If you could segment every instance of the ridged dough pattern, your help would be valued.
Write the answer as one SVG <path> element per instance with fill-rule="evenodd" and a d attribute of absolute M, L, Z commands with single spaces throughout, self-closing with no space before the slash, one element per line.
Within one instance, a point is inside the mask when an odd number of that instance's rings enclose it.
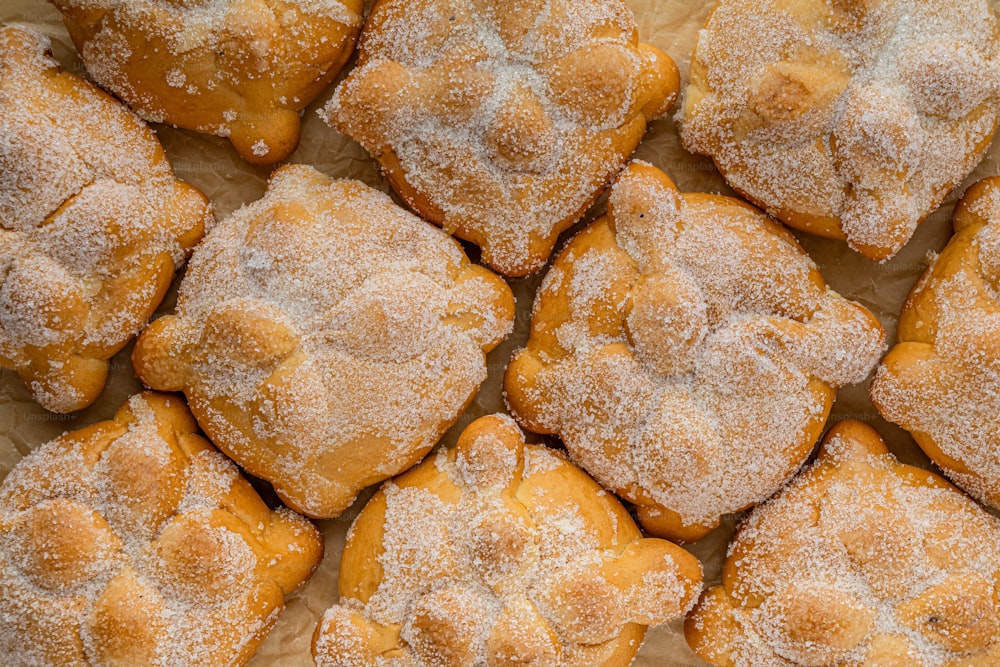
<path fill-rule="evenodd" d="M 953 213 L 954 236 L 916 284 L 901 312 L 895 345 L 879 366 L 871 390 L 871 397 L 882 416 L 908 430 L 921 448 L 956 484 L 981 501 L 1000 509 L 1000 178 L 989 178 L 976 183 L 964 195 Z"/>
<path fill-rule="evenodd" d="M 608 488 L 635 504 L 641 524 L 653 534 L 684 540 L 697 539 L 717 525 L 722 515 L 743 509 L 769 496 L 800 467 L 821 433 L 837 387 L 865 379 L 884 349 L 884 331 L 869 310 L 830 291 L 815 265 L 783 227 L 753 207 L 733 198 L 680 192 L 663 172 L 645 163 L 632 162 L 612 188 L 607 215 L 572 239 L 553 263 L 536 296 L 528 342 L 509 364 L 504 383 L 509 406 L 530 430 L 560 436 L 574 460 Z"/>
<path fill-rule="evenodd" d="M 363 0 L 81 0 L 50 0 L 64 15 L 65 24 L 92 78 L 125 101 L 143 118 L 229 138 L 238 153 L 253 164 L 272 164 L 287 158 L 299 144 L 301 111 L 333 81 L 352 52 L 362 21 Z"/>
<path fill-rule="evenodd" d="M 318 564 L 324 548 L 318 531 L 306 520 L 286 510 L 270 511 L 234 465 L 198 434 L 195 421 L 178 396 L 147 393 L 133 396 L 112 419 L 66 434 L 40 447 L 18 464 L 0 486 L 0 661 L 7 667 L 59 667 L 101 665 L 147 665 L 151 667 L 210 667 L 245 664 L 284 608 L 284 596 L 300 586 Z"/>
<path fill-rule="evenodd" d="M 0 367 L 16 370 L 40 405 L 55 412 L 69 412 L 89 406 L 102 391 L 108 372 L 108 360 L 138 332 L 165 296 L 176 270 L 214 220 L 208 200 L 196 189 L 175 179 L 168 161 L 155 135 L 136 116 L 84 79 L 62 71 L 48 53 L 49 39 L 24 27 L 0 28 Z"/>
<path fill-rule="evenodd" d="M 180 286 L 176 313 L 156 320 L 139 338 L 132 357 L 137 376 L 154 389 L 185 392 L 196 419 L 215 444 L 251 473 L 271 481 L 281 498 L 294 509 L 314 517 L 334 517 L 348 507 L 360 490 L 409 468 L 423 457 L 464 410 L 487 375 L 485 356 L 513 328 L 514 298 L 504 280 L 469 261 L 456 241 L 399 207 L 385 195 L 355 180 L 332 180 L 311 167 L 291 164 L 276 171 L 263 198 L 244 207 L 219 224 L 199 247 Z"/>
<path fill-rule="evenodd" d="M 471 665 L 539 667 L 627 667 L 638 650 L 647 627 L 684 615 L 700 589 L 701 569 L 695 558 L 672 543 L 643 536 L 619 502 L 555 451 L 524 443 L 523 435 L 509 417 L 496 415 L 477 419 L 462 433 L 456 448 L 443 449 L 411 471 L 385 484 L 366 506 L 350 529 L 339 576 L 340 602 L 326 612 L 314 635 L 314 654 L 318 667 L 461 667 Z"/>
<path fill-rule="evenodd" d="M 668 111 L 679 89 L 678 72 L 669 57 L 654 47 L 639 42 L 633 16 L 622 0 L 514 0 L 506 3 L 477 0 L 380 0 L 373 8 L 361 37 L 357 65 L 322 112 L 332 126 L 358 141 L 379 161 L 384 174 L 410 207 L 445 230 L 482 247 L 483 261 L 504 275 L 521 276 L 540 269 L 552 253 L 558 235 L 580 218 L 635 150 L 649 122 Z"/>
<path fill-rule="evenodd" d="M 721 584 L 706 590 L 684 624 L 688 642 L 702 658 L 722 667 L 986 667 L 1000 662 L 1000 562 L 1000 523 L 938 475 L 898 462 L 872 428 L 859 422 L 844 422 L 834 427 L 825 439 L 818 461 L 743 522 L 729 548 Z"/>

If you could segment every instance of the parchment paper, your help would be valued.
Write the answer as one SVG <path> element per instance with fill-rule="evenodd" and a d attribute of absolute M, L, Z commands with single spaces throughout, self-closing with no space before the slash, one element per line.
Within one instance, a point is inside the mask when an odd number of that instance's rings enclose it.
<path fill-rule="evenodd" d="M 803 246 L 816 261 L 828 283 L 838 292 L 867 306 L 877 315 L 893 339 L 899 309 L 914 282 L 925 268 L 927 253 L 941 251 L 951 234 L 950 215 L 959 194 L 976 179 L 1000 173 L 1000 145 L 996 143 L 976 171 L 919 228 L 912 240 L 897 256 L 882 265 L 868 261 L 842 243 L 795 232 Z M 50 414 L 33 402 L 15 373 L 4 370 L 0 376 L 0 480 L 24 454 L 57 435 L 110 417 L 129 396 L 142 388 L 130 370 L 131 345 L 114 358 L 107 388 L 94 406 L 73 415 Z M 287 601 L 287 609 L 252 661 L 251 666 L 307 667 L 313 665 L 309 650 L 314 626 L 324 610 L 337 600 L 336 580 L 345 532 L 372 491 L 367 492 L 339 519 L 318 522 L 326 541 L 326 557 L 311 580 Z M 251 167 L 239 158 L 226 140 L 158 125 L 155 127 L 179 177 L 198 187 L 210 197 L 220 218 L 263 194 L 269 169 Z M 693 43 L 712 3 L 704 0 L 626 0 L 635 13 L 642 40 L 662 48 L 678 63 L 685 84 Z M 314 112 L 330 95 L 332 88 L 305 111 L 301 145 L 288 162 L 311 164 L 332 176 L 357 178 L 388 192 L 373 162 L 360 146 L 325 126 Z M 689 155 L 680 146 L 674 121 L 669 118 L 655 122 L 635 155 L 665 170 L 682 190 L 733 194 L 707 158 Z M 544 270 L 533 276 L 510 281 L 518 302 L 515 333 L 489 356 L 489 377 L 473 404 L 444 439 L 445 446 L 453 444 L 459 432 L 474 418 L 505 409 L 500 393 L 502 373 L 512 352 L 523 345 L 527 337 L 531 302 Z M 867 383 L 840 389 L 830 421 L 852 418 L 872 423 L 887 440 L 892 451 L 905 462 L 931 468 L 928 461 L 905 432 L 881 419 L 867 398 Z M 85 75 L 56 10 L 43 0 L 1 0 L 0 21 L 29 24 L 52 38 L 54 55 L 68 70 Z M 638 667 L 707 665 L 691 653 L 683 638 L 680 621 L 651 630 L 634 665 Z M 703 562 L 707 586 L 718 583 L 725 549 L 739 517 L 727 517 L 722 526 L 701 541 L 685 546 Z M 603 211 L 600 202 L 584 221 L 565 235 L 570 236 Z M 173 291 L 160 310 L 172 310 Z M 999 11 L 1000 0 L 990 0 Z"/>

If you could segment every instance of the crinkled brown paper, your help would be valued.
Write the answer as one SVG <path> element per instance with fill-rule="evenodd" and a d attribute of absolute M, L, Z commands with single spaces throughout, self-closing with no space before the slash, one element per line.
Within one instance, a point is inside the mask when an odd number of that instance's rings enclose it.
<path fill-rule="evenodd" d="M 901 306 L 911 286 L 924 269 L 928 251 L 941 251 L 950 236 L 950 215 L 958 194 L 980 177 L 1000 174 L 1000 149 L 996 143 L 981 165 L 918 229 L 912 240 L 896 257 L 881 265 L 868 261 L 841 243 L 795 232 L 834 290 L 871 308 L 892 336 Z M 130 346 L 114 358 L 107 388 L 94 406 L 73 415 L 50 414 L 33 402 L 15 373 L 5 370 L 0 377 L 0 478 L 28 451 L 63 432 L 109 418 L 128 396 L 141 389 L 130 368 Z M 337 599 L 336 578 L 346 530 L 370 494 L 365 494 L 340 518 L 319 523 L 326 540 L 326 556 L 317 572 L 303 589 L 292 596 L 276 626 L 249 665 L 254 666 L 311 667 L 310 640 L 319 616 Z M 245 164 L 225 140 L 161 126 L 155 126 L 178 176 L 209 195 L 220 218 L 264 193 L 268 170 Z M 635 13 L 642 40 L 660 47 L 675 59 L 685 81 L 694 40 L 712 4 L 695 0 L 627 0 Z M 329 97 L 330 91 L 305 111 L 301 145 L 288 162 L 308 163 L 333 176 L 357 178 L 387 191 L 373 162 L 360 146 L 327 127 L 314 112 Z M 689 155 L 680 147 L 675 123 L 669 118 L 655 122 L 635 155 L 665 170 L 682 190 L 732 194 L 707 158 Z M 444 439 L 451 445 L 463 427 L 477 417 L 505 409 L 500 393 L 503 370 L 509 357 L 527 338 L 530 308 L 541 274 L 511 281 L 518 303 L 515 333 L 489 356 L 489 377 L 473 404 Z M 55 57 L 70 71 L 83 75 L 82 68 L 56 10 L 43 0 L 4 0 L 0 5 L 0 20 L 31 25 L 52 38 Z M 867 398 L 867 383 L 840 389 L 831 420 L 854 418 L 874 424 L 903 461 L 929 467 L 929 463 L 906 433 L 882 420 Z M 691 653 L 684 640 L 680 621 L 651 630 L 634 665 L 643 667 L 707 665 Z M 726 546 L 737 520 L 731 516 L 716 532 L 686 547 L 703 561 L 707 585 L 718 583 Z M 161 309 L 172 309 L 173 293 Z M 1000 10 L 1000 0 L 991 1 Z"/>

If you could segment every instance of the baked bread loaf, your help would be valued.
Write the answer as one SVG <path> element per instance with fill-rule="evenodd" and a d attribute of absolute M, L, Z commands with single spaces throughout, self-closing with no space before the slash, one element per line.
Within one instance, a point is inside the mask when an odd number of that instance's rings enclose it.
<path fill-rule="evenodd" d="M 196 424 L 180 397 L 149 393 L 133 396 L 111 419 L 59 437 L 26 456 L 0 484 L 0 662 L 7 667 L 42 667 L 72 665 L 179 665 L 201 667 L 245 664 L 284 609 L 284 597 L 307 579 L 321 559 L 323 543 L 312 523 L 284 509 L 271 511 L 233 465 L 198 434 Z"/>
<path fill-rule="evenodd" d="M 64 15 L 65 24 L 92 78 L 126 102 L 143 118 L 229 138 L 237 152 L 251 164 L 272 164 L 287 158 L 299 144 L 301 111 L 333 81 L 352 52 L 362 21 L 363 0 L 100 0 L 50 0 Z"/>
<path fill-rule="evenodd" d="M 25 27 L 0 27 L 0 367 L 16 370 L 37 402 L 55 412 L 69 412 L 89 406 L 103 390 L 108 371 L 108 360 L 138 332 L 162 300 L 177 269 L 213 219 L 209 203 L 198 190 L 174 178 L 171 167 L 155 135 L 127 109 L 86 81 L 60 69 L 48 53 L 49 43 L 45 37 Z"/>
<path fill-rule="evenodd" d="M 684 623 L 687 640 L 696 653 L 713 664 L 730 667 L 857 666 L 886 667 L 984 667 L 1000 663 L 1000 606 L 997 601 L 1000 578 L 1000 523 L 940 477 L 925 470 L 901 464 L 887 450 L 875 430 L 859 422 L 843 422 L 828 433 L 817 462 L 793 480 L 781 493 L 753 511 L 730 544 L 721 584 L 708 589 Z"/>
<path fill-rule="evenodd" d="M 871 388 L 871 399 L 884 417 L 908 430 L 925 453 L 958 485 L 983 502 L 1000 509 L 1000 300 L 1000 176 L 978 182 L 965 193 L 953 215 L 955 235 L 912 290 L 899 318 L 896 344 L 880 364 Z"/>
<path fill-rule="evenodd" d="M 522 0 L 488 3 L 467 0 L 378 0 L 365 26 L 358 50 L 358 63 L 322 112 L 332 126 L 359 142 L 377 159 L 386 178 L 414 211 L 448 231 L 483 248 L 482 260 L 504 275 L 523 276 L 542 267 L 552 252 L 558 235 L 582 217 L 637 146 L 649 122 L 669 110 L 680 86 L 675 64 L 660 50 L 639 42 L 633 16 L 623 0 Z"/>
<path fill-rule="evenodd" d="M 326 612 L 314 635 L 313 652 L 318 667 L 444 666 L 625 667 L 633 661 L 648 627 L 684 615 L 700 589 L 701 569 L 696 558 L 665 540 L 644 538 L 619 502 L 555 451 L 524 443 L 523 435 L 508 416 L 494 415 L 476 420 L 463 432 L 455 449 L 443 449 L 414 469 L 382 486 L 350 528 L 339 574 L 340 602 Z"/>
<path fill-rule="evenodd" d="M 509 405 L 530 431 L 559 435 L 576 462 L 603 485 L 635 504 L 640 523 L 651 533 L 672 539 L 695 540 L 714 528 L 723 514 L 743 509 L 770 495 L 802 465 L 822 431 L 837 387 L 865 379 L 883 351 L 884 331 L 870 312 L 830 291 L 815 265 L 785 229 L 753 207 L 733 198 L 680 192 L 663 172 L 645 163 L 632 162 L 612 188 L 608 214 L 572 239 L 553 263 L 537 294 L 527 346 L 515 355 L 506 372 L 505 389 Z"/>
<path fill-rule="evenodd" d="M 895 254 L 911 237 L 917 225 L 973 170 L 991 144 L 1000 114 L 1000 27 L 988 0 L 719 0 L 697 40 L 680 120 L 682 144 L 690 151 L 711 156 L 729 185 L 791 227 L 842 240 L 872 260 L 884 260 Z"/>
<path fill-rule="evenodd" d="M 359 490 L 405 470 L 422 458 L 464 410 L 487 375 L 485 356 L 512 329 L 514 302 L 510 289 L 501 278 L 469 262 L 456 241 L 392 203 L 387 196 L 357 181 L 333 180 L 310 167 L 293 164 L 275 171 L 265 197 L 239 210 L 217 226 L 196 251 L 179 290 L 176 314 L 158 319 L 139 337 L 132 357 L 137 376 L 152 388 L 184 392 L 203 430 L 220 449 L 253 474 L 271 482 L 282 499 L 294 509 L 314 517 L 334 517 L 349 506 Z"/>

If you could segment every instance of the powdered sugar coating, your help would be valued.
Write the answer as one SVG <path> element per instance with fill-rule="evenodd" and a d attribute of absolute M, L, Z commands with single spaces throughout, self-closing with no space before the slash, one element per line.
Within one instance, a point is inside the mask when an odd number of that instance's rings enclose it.
<path fill-rule="evenodd" d="M 144 118 L 229 138 L 242 157 L 253 164 L 272 164 L 286 158 L 298 145 L 300 128 L 299 112 L 333 81 L 351 53 L 362 22 L 363 0 L 99 0 L 51 0 L 64 15 L 65 23 L 92 78 L 124 100 Z"/>
<path fill-rule="evenodd" d="M 162 300 L 176 269 L 213 220 L 210 206 L 201 192 L 175 179 L 156 136 L 133 114 L 92 85 L 60 69 L 47 53 L 50 44 L 44 36 L 24 28 L 8 27 L 0 30 L 0 366 L 18 371 L 37 401 L 50 410 L 67 413 L 91 404 L 104 387 L 109 359 L 135 335 Z"/>
<path fill-rule="evenodd" d="M 865 379 L 883 350 L 884 331 L 869 311 L 830 292 L 812 261 L 780 226 L 749 205 L 730 198 L 679 193 L 664 173 L 645 163 L 632 162 L 612 189 L 608 214 L 573 239 L 555 261 L 536 298 L 528 345 L 512 359 L 505 378 L 506 397 L 514 412 L 531 430 L 560 436 L 576 462 L 607 487 L 636 504 L 640 522 L 653 534 L 695 540 L 716 525 L 723 514 L 744 508 L 772 494 L 805 460 L 829 413 L 835 388 Z"/>
<path fill-rule="evenodd" d="M 995 556 L 1000 548 L 1000 523 L 941 478 L 927 471 L 901 464 L 890 455 L 876 432 L 861 422 L 844 422 L 830 431 L 818 461 L 772 499 L 752 512 L 730 545 L 721 585 L 708 589 L 684 625 L 688 642 L 700 656 L 716 665 L 732 667 L 772 667 L 858 665 L 922 667 L 952 667 L 996 664 L 1000 657 L 1000 606 L 997 602 L 1000 568 Z"/>
<path fill-rule="evenodd" d="M 245 664 L 284 608 L 283 596 L 304 583 L 323 555 L 320 535 L 308 521 L 285 510 L 270 511 L 230 462 L 198 435 L 195 421 L 177 396 L 143 394 L 132 397 L 113 419 L 65 435 L 40 447 L 16 466 L 0 487 L 0 660 L 7 667 L 128 664 L 155 667 L 209 667 Z"/>
<path fill-rule="evenodd" d="M 452 233 L 482 247 L 484 261 L 505 275 L 524 275 L 541 268 L 551 253 L 558 235 L 580 218 L 636 148 L 649 121 L 667 112 L 680 86 L 674 62 L 654 47 L 639 43 L 632 15 L 622 0 L 555 0 L 491 3 L 478 0 L 380 0 L 374 7 L 362 35 L 357 67 L 343 83 L 322 113 L 332 126 L 360 142 L 379 162 L 390 182 L 415 211 Z"/>
<path fill-rule="evenodd" d="M 533 665 L 540 667 L 627 665 L 635 655 L 647 627 L 684 614 L 700 587 L 701 573 L 696 559 L 668 541 L 644 538 L 619 502 L 555 452 L 528 444 L 510 418 L 497 415 L 476 420 L 463 433 L 457 445 L 382 487 L 351 526 L 340 572 L 340 602 L 325 613 L 314 637 L 314 656 L 319 667 L 370 667 L 407 664 L 415 667 L 475 665 Z"/>
<path fill-rule="evenodd" d="M 963 197 L 954 214 L 955 235 L 916 285 L 901 312 L 896 343 L 879 368 L 871 389 L 872 399 L 882 416 L 910 431 L 917 443 L 953 481 L 978 499 L 1000 509 L 1000 313 L 1000 178 L 989 178 L 975 184 Z"/>
<path fill-rule="evenodd" d="M 485 354 L 511 331 L 514 308 L 512 292 L 499 277 L 471 263 L 454 240 L 394 204 L 387 196 L 357 181 L 334 181 L 310 167 L 292 164 L 273 173 L 266 196 L 234 213 L 214 230 L 196 252 L 180 288 L 176 314 L 156 320 L 139 339 L 132 358 L 139 378 L 156 389 L 184 391 L 200 424 L 216 445 L 255 475 L 268 479 L 291 508 L 313 516 L 334 517 L 350 504 L 359 490 L 398 473 L 419 461 L 462 412 L 486 376 Z"/>
<path fill-rule="evenodd" d="M 1000 26 L 987 0 L 950 0 L 941 3 L 916 0 L 719 0 L 700 35 L 692 58 L 691 83 L 685 92 L 681 136 L 687 150 L 711 156 L 732 187 L 789 225 L 813 233 L 845 240 L 868 258 L 882 260 L 892 256 L 908 241 L 917 226 L 978 163 L 991 143 L 1000 115 Z"/>

